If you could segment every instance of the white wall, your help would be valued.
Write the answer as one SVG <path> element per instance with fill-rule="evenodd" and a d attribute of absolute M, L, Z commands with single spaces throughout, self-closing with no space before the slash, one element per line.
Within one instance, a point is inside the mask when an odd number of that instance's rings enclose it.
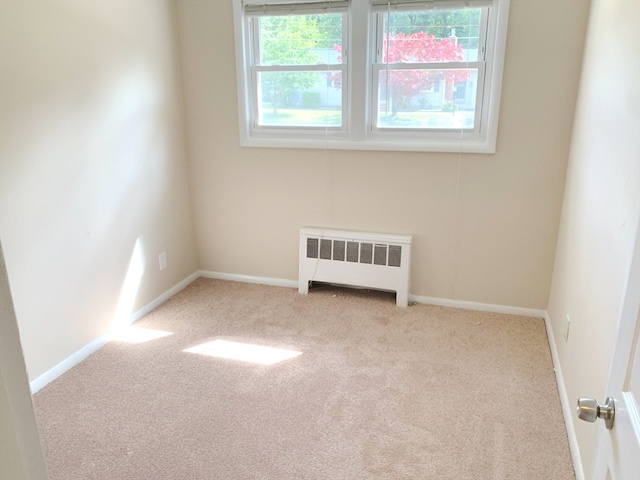
<path fill-rule="evenodd" d="M 548 3 L 537 0 L 512 0 L 510 18 L 497 149 L 496 155 L 405 153 L 243 148 L 239 146 L 232 8 L 231 0 L 209 1 L 179 0 L 177 4 L 193 182 L 194 218 L 202 270 L 297 280 L 298 231 L 302 225 L 344 228 L 414 235 L 411 294 L 540 309 L 546 308 L 551 279 L 569 143 L 589 5 L 584 0 L 555 1 L 551 12 Z"/>
<path fill-rule="evenodd" d="M 581 396 L 595 397 L 602 402 L 609 393 L 605 391 L 621 302 L 640 215 L 640 3 L 636 1 L 595 0 L 592 6 L 573 134 L 555 266 L 548 310 L 550 316 L 569 399 L 574 401 Z M 573 418 L 584 468 L 588 478 L 593 463 L 598 427 Z M 563 325 L 567 314 L 571 317 L 571 324 L 568 343 L 563 340 Z"/>
<path fill-rule="evenodd" d="M 189 195 L 189 183 L 183 127 L 182 89 L 175 40 L 175 20 L 172 1 L 34 0 L 2 0 L 0 8 L 0 230 L 29 376 L 33 380 L 108 330 L 112 324 L 135 245 L 139 242 L 140 263 L 145 272 L 133 284 L 131 300 L 122 310 L 126 315 L 151 301 L 197 269 Z M 169 268 L 159 272 L 158 253 L 167 251 Z"/>

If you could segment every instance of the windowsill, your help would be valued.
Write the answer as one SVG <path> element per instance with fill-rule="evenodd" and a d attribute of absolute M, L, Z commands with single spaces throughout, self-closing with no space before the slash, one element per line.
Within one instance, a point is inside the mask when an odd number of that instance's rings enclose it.
<path fill-rule="evenodd" d="M 267 138 L 253 137 L 251 138 L 241 138 L 240 143 L 242 147 L 282 148 L 321 149 L 343 150 L 386 151 L 431 152 L 495 154 L 495 143 L 487 140 L 452 141 L 413 141 L 409 140 L 395 141 L 384 139 L 370 139 L 359 141 L 342 138 L 333 138 L 327 137 L 315 139 L 305 138 Z"/>

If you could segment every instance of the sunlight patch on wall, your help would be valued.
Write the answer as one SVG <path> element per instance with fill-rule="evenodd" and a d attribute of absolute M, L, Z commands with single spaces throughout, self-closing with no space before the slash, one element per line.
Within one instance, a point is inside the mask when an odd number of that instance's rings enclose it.
<path fill-rule="evenodd" d="M 112 340 L 121 341 L 129 343 L 142 343 L 164 337 L 174 334 L 172 332 L 164 331 L 132 326 L 120 329 L 113 332 L 111 338 Z"/>
<path fill-rule="evenodd" d="M 131 316 L 134 304 L 144 271 L 144 259 L 140 239 L 137 238 L 129 264 L 112 323 L 111 331 L 115 332 L 127 326 L 131 323 Z"/>
<path fill-rule="evenodd" d="M 253 363 L 264 365 L 270 365 L 299 356 L 302 352 L 290 350 L 222 340 L 218 339 L 183 350 L 184 352 L 195 353 L 220 358 L 242 361 L 242 362 Z"/>

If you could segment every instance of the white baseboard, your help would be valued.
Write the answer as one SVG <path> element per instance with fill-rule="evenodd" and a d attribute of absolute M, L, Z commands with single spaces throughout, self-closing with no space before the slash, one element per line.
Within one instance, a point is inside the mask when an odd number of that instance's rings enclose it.
<path fill-rule="evenodd" d="M 30 386 L 32 395 L 82 361 L 106 344 L 110 339 L 110 334 L 107 333 L 102 335 L 83 347 L 79 350 L 34 380 L 30 382 Z"/>
<path fill-rule="evenodd" d="M 524 308 L 490 304 L 444 299 L 432 297 L 409 295 L 409 301 L 448 307 L 490 312 L 516 315 L 539 318 L 545 318 L 546 310 Z M 198 272 L 201 277 L 214 279 L 266 285 L 293 288 L 298 288 L 298 280 L 293 280 L 243 275 L 201 270 Z"/>
<path fill-rule="evenodd" d="M 563 377 L 558 353 L 549 315 L 545 312 L 544 318 L 556 378 L 568 440 L 576 478 L 576 480 L 585 480 L 585 476 L 578 441 L 573 422 L 574 408 L 574 404 L 570 402 Z"/>
<path fill-rule="evenodd" d="M 432 297 L 410 295 L 408 299 L 412 302 L 422 303 L 439 306 L 479 311 L 531 317 L 540 318 L 544 318 L 546 314 L 545 310 L 500 305 L 447 299 Z"/>
<path fill-rule="evenodd" d="M 111 332 L 108 332 L 95 339 L 67 358 L 34 380 L 30 382 L 30 386 L 32 395 L 85 359 L 90 355 L 108 343 L 111 339 Z M 129 324 L 132 324 L 146 315 L 177 293 L 183 289 L 199 277 L 199 272 L 195 272 L 162 294 L 151 302 L 132 314 L 129 319 Z"/>
<path fill-rule="evenodd" d="M 291 288 L 298 288 L 298 281 L 296 280 L 281 279 L 277 278 L 263 277 L 243 275 L 200 270 L 199 272 L 199 276 L 206 278 L 239 282 L 246 283 L 250 283 Z"/>
<path fill-rule="evenodd" d="M 149 303 L 131 315 L 130 323 L 133 323 L 139 320 L 173 296 L 186 287 L 198 278 L 199 278 L 199 271 L 196 271 L 171 288 Z"/>

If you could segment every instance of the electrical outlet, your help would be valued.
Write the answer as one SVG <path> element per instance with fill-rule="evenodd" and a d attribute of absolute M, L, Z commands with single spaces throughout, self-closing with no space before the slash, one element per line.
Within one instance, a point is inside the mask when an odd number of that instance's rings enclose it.
<path fill-rule="evenodd" d="M 571 320 L 568 314 L 567 313 L 564 325 L 564 338 L 565 342 L 568 342 L 570 327 Z"/>
<path fill-rule="evenodd" d="M 163 270 L 167 268 L 167 256 L 166 251 L 159 254 L 159 264 L 160 270 Z"/>

